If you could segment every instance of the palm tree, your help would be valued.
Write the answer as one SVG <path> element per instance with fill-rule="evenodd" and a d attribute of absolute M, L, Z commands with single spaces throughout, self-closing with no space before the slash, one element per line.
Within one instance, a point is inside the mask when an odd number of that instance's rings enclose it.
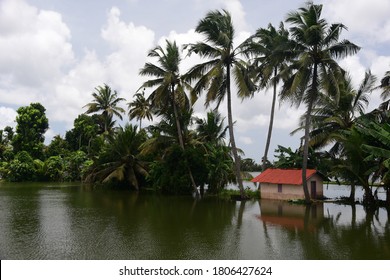
<path fill-rule="evenodd" d="M 371 121 L 372 122 L 365 121 L 360 128 L 360 132 L 366 135 L 371 136 L 373 141 L 367 141 L 367 143 L 362 145 L 363 150 L 371 154 L 365 160 L 375 160 L 376 164 L 374 164 L 375 171 L 376 175 L 380 177 L 383 185 L 386 191 L 386 201 L 389 206 L 390 204 L 390 139 L 390 125 L 387 123 L 378 123 Z"/>
<path fill-rule="evenodd" d="M 343 177 L 351 180 L 352 188 L 356 183 L 362 186 L 364 190 L 363 202 L 368 205 L 372 205 L 374 198 L 371 190 L 369 181 L 371 173 L 371 170 L 374 164 L 373 161 L 366 160 L 369 154 L 361 146 L 367 143 L 367 136 L 363 134 L 359 128 L 360 124 L 356 123 L 348 130 L 344 130 L 335 137 L 337 141 L 343 142 L 343 152 L 334 163 L 333 170 L 342 175 Z"/>
<path fill-rule="evenodd" d="M 284 24 L 280 23 L 278 31 L 272 24 L 269 24 L 267 29 L 263 28 L 258 29 L 248 42 L 247 51 L 255 55 L 254 61 L 253 62 L 254 70 L 256 74 L 255 80 L 260 83 L 260 88 L 264 88 L 273 87 L 273 93 L 270 117 L 266 143 L 263 157 L 262 158 L 262 170 L 264 171 L 268 164 L 268 153 L 271 141 L 274 118 L 275 108 L 277 93 L 277 86 L 282 77 L 279 74 L 282 70 L 286 68 L 289 57 L 291 53 L 290 48 L 289 34 L 288 30 L 284 28 Z"/>
<path fill-rule="evenodd" d="M 357 119 L 364 115 L 365 109 L 368 105 L 369 101 L 369 94 L 373 89 L 376 78 L 368 71 L 357 89 L 353 88 L 352 79 L 348 74 L 345 74 L 344 78 L 338 81 L 339 85 L 339 95 L 334 96 L 330 93 L 321 95 L 317 107 L 313 109 L 313 113 L 311 117 L 312 121 L 312 130 L 310 133 L 310 145 L 316 149 L 324 147 L 334 142 L 334 145 L 331 149 L 332 153 L 335 154 L 339 153 L 341 148 L 341 142 L 335 142 L 334 136 L 338 132 L 350 129 Z M 301 121 L 302 129 L 304 124 L 304 120 L 302 117 Z"/>
<path fill-rule="evenodd" d="M 352 78 L 346 73 L 342 79 L 338 81 L 339 85 L 339 95 L 325 94 L 320 94 L 318 105 L 313 109 L 311 117 L 311 125 L 312 129 L 309 136 L 309 146 L 315 149 L 320 149 L 332 145 L 329 150 L 329 155 L 333 158 L 338 157 L 342 157 L 344 153 L 344 142 L 340 140 L 340 135 L 351 129 L 358 119 L 364 116 L 365 110 L 369 102 L 369 94 L 373 89 L 376 78 L 372 75 L 370 71 L 367 71 L 363 80 L 357 89 L 353 88 Z M 351 187 L 350 200 L 355 201 L 355 178 L 349 176 L 343 179 L 351 180 Z M 300 130 L 304 129 L 305 118 L 301 117 L 301 127 L 291 133 L 293 134 Z"/>
<path fill-rule="evenodd" d="M 237 95 L 242 98 L 247 97 L 253 94 L 255 87 L 250 79 L 246 63 L 240 57 L 243 52 L 243 44 L 234 49 L 233 42 L 235 33 L 230 13 L 225 10 L 221 11 L 211 11 L 199 22 L 195 30 L 199 33 L 205 36 L 205 42 L 198 42 L 194 44 L 189 44 L 184 47 L 189 49 L 189 55 L 195 53 L 210 60 L 199 64 L 190 69 L 187 76 L 190 81 L 198 80 L 197 81 L 193 91 L 198 97 L 204 89 L 206 92 L 206 101 L 205 105 L 209 106 L 211 101 L 217 101 L 217 108 L 226 96 L 227 103 L 229 134 L 230 141 L 235 164 L 235 172 L 242 199 L 245 197 L 240 168 L 240 162 L 234 136 L 232 108 L 231 77 L 233 73 L 234 81 L 238 89 Z"/>
<path fill-rule="evenodd" d="M 145 82 L 141 87 L 155 87 L 149 98 L 151 100 L 152 106 L 160 115 L 166 114 L 170 114 L 170 110 L 173 110 L 173 114 L 176 125 L 177 135 L 179 144 L 182 150 L 185 151 L 183 136 L 183 131 L 180 122 L 180 111 L 185 108 L 189 109 L 189 101 L 187 96 L 185 90 L 190 88 L 189 84 L 185 82 L 179 71 L 179 68 L 181 60 L 179 49 L 176 43 L 166 40 L 166 50 L 159 46 L 151 50 L 148 54 L 149 57 L 157 58 L 158 64 L 146 63 L 140 71 L 140 75 L 145 76 L 150 76 L 155 78 Z M 194 193 L 198 193 L 196 184 L 192 175 L 190 168 L 188 166 L 188 171 Z"/>
<path fill-rule="evenodd" d="M 114 136 L 104 147 L 100 155 L 95 163 L 90 168 L 87 172 L 85 182 L 109 182 L 113 180 L 124 183 L 126 182 L 137 191 L 140 187 L 140 181 L 147 176 L 146 165 L 142 160 L 140 154 L 140 147 L 146 140 L 146 135 L 143 131 L 137 132 L 137 126 L 126 125 L 124 128 L 119 128 L 117 133 Z"/>
<path fill-rule="evenodd" d="M 204 151 L 205 164 L 207 172 L 208 192 L 211 193 L 216 193 L 223 189 L 228 183 L 236 183 L 236 180 L 234 170 L 234 162 L 232 157 L 231 150 L 225 143 L 225 138 L 228 127 L 224 125 L 224 119 L 217 110 L 212 110 L 207 113 L 206 119 L 195 119 L 196 127 L 196 131 L 198 136 L 198 140 L 201 144 L 205 152 Z M 201 194 L 203 190 L 203 186 L 201 186 Z"/>
<path fill-rule="evenodd" d="M 151 111 L 151 105 L 149 101 L 145 97 L 144 91 L 142 91 L 142 93 L 139 92 L 134 95 L 135 99 L 131 102 L 128 103 L 129 115 L 130 120 L 131 120 L 135 118 L 140 121 L 139 122 L 140 129 L 142 129 L 142 119 L 146 119 L 151 120 L 153 119 Z"/>
<path fill-rule="evenodd" d="M 106 84 L 103 86 L 99 86 L 95 88 L 95 92 L 92 93 L 93 101 L 83 107 L 87 107 L 86 114 L 94 113 L 102 111 L 102 122 L 104 126 L 104 132 L 109 132 L 109 124 L 112 123 L 112 119 L 113 115 L 118 116 L 122 121 L 122 115 L 125 111 L 124 109 L 118 106 L 118 103 L 125 100 L 124 98 L 119 98 L 116 91 L 112 92 L 112 89 Z"/>
<path fill-rule="evenodd" d="M 382 98 L 383 100 L 387 99 L 390 95 L 390 71 L 387 71 L 381 81 L 380 87 L 383 91 L 382 94 Z"/>
<path fill-rule="evenodd" d="M 219 145 L 223 145 L 224 143 L 226 132 L 228 127 L 223 124 L 224 119 L 221 115 L 217 110 L 212 110 L 207 113 L 207 118 L 205 119 L 196 118 L 195 121 L 196 125 L 196 130 L 202 142 L 211 143 L 209 142 L 215 143 Z"/>
<path fill-rule="evenodd" d="M 335 59 L 342 58 L 357 52 L 360 48 L 347 40 L 339 41 L 340 34 L 345 27 L 342 23 L 329 24 L 325 19 L 321 18 L 322 5 L 316 5 L 309 1 L 305 7 L 300 8 L 298 11 L 289 13 L 287 17 L 286 21 L 291 24 L 290 32 L 294 46 L 293 50 L 296 55 L 294 59 L 288 68 L 289 76 L 285 82 L 281 92 L 282 100 L 290 99 L 293 104 L 299 105 L 305 103 L 307 109 L 305 115 L 305 128 L 303 152 L 302 177 L 306 203 L 310 203 L 310 196 L 307 185 L 306 174 L 309 143 L 309 136 L 312 110 L 318 99 L 322 90 L 327 87 L 328 92 L 335 94 L 339 94 L 338 82 L 342 77 L 344 72 Z"/>
<path fill-rule="evenodd" d="M 382 90 L 381 97 L 383 101 L 379 106 L 378 108 L 371 112 L 371 115 L 377 118 L 380 122 L 384 122 L 388 121 L 389 117 L 390 101 L 389 96 L 390 98 L 390 71 L 385 72 L 385 76 L 381 79 L 380 83 L 381 84 L 374 89 L 378 89 Z"/>

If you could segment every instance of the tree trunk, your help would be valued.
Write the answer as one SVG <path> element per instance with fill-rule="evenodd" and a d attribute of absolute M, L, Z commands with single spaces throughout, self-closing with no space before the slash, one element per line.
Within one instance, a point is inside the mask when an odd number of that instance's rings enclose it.
<path fill-rule="evenodd" d="M 354 231 L 356 228 L 356 206 L 353 202 L 353 204 L 351 204 L 351 211 L 352 209 L 351 213 L 352 211 L 351 218 L 351 227 Z"/>
<path fill-rule="evenodd" d="M 364 192 L 363 199 L 363 204 L 370 207 L 371 206 L 375 204 L 375 199 L 373 195 L 370 187 L 369 186 L 368 182 L 364 184 L 363 185 Z"/>
<path fill-rule="evenodd" d="M 310 194 L 308 188 L 306 175 L 308 158 L 309 140 L 310 127 L 312 107 L 313 107 L 315 98 L 318 93 L 318 89 L 317 78 L 318 74 L 317 69 L 318 66 L 317 63 L 314 63 L 313 70 L 312 82 L 311 87 L 309 90 L 309 101 L 306 114 L 305 125 L 304 148 L 303 154 L 302 173 L 302 180 L 305 199 L 305 202 L 309 204 L 311 201 Z"/>
<path fill-rule="evenodd" d="M 265 170 L 267 166 L 268 158 L 268 153 L 271 140 L 272 132 L 273 128 L 274 116 L 275 109 L 277 84 L 276 79 L 274 79 L 273 90 L 273 96 L 271 108 L 270 119 L 269 123 L 267 139 L 266 142 L 264 155 L 262 159 L 262 171 L 266 171 Z M 277 70 L 275 67 L 274 69 L 274 78 L 275 78 L 277 74 Z"/>
<path fill-rule="evenodd" d="M 349 199 L 351 202 L 355 202 L 355 190 L 356 188 L 355 183 L 353 180 L 351 183 L 351 187 Z"/>
<path fill-rule="evenodd" d="M 305 125 L 305 129 L 303 157 L 302 170 L 302 180 L 305 199 L 305 202 L 309 204 L 311 201 L 310 194 L 308 189 L 306 173 L 307 169 L 308 156 L 309 140 L 310 121 L 310 117 L 312 109 L 313 103 L 313 99 L 310 99 L 306 115 Z"/>
<path fill-rule="evenodd" d="M 238 154 L 234 137 L 233 123 L 232 116 L 231 94 L 230 83 L 230 66 L 228 63 L 227 68 L 227 75 L 226 79 L 227 87 L 227 104 L 228 118 L 229 132 L 230 142 L 232 147 L 232 151 L 234 159 L 235 174 L 240 192 L 241 199 L 245 199 L 246 197 L 243 186 L 241 174 L 240 159 L 238 155 Z"/>
<path fill-rule="evenodd" d="M 179 143 L 180 146 L 183 152 L 185 151 L 184 143 L 183 138 L 181 127 L 178 114 L 177 108 L 175 100 L 174 91 L 174 85 L 172 85 L 172 91 L 173 97 L 172 99 L 174 114 L 176 125 Z M 197 197 L 199 196 L 199 193 L 195 182 L 193 177 L 192 172 L 188 165 L 188 161 L 187 163 L 187 170 L 192 186 L 194 192 Z"/>
<path fill-rule="evenodd" d="M 388 186 L 384 187 L 384 188 L 386 191 L 386 203 L 389 207 L 390 205 L 390 187 Z"/>

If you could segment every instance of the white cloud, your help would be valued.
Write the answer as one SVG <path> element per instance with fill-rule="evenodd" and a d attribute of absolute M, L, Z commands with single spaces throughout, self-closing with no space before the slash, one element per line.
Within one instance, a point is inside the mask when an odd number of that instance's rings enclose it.
<path fill-rule="evenodd" d="M 39 86 L 46 83 L 56 77 L 59 77 L 64 66 L 70 65 L 74 58 L 71 44 L 69 43 L 70 37 L 70 31 L 62 19 L 59 13 L 51 11 L 39 10 L 29 5 L 25 2 L 21 0 L 5 0 L 0 3 L 0 76 L 2 81 L 6 80 L 13 84 L 29 86 Z"/>
<path fill-rule="evenodd" d="M 356 89 L 358 87 L 364 77 L 365 73 L 368 69 L 364 67 L 362 62 L 360 56 L 356 55 L 352 56 L 350 56 L 340 61 L 339 63 L 342 68 L 349 72 L 349 73 L 352 78 L 354 86 Z"/>
<path fill-rule="evenodd" d="M 284 105 L 286 104 L 282 105 L 279 111 L 281 111 L 280 112 L 276 118 L 274 123 L 274 127 L 289 131 L 287 132 L 290 132 L 295 129 L 299 126 L 299 120 L 301 116 L 306 112 L 305 108 L 301 108 L 291 107 L 288 104 Z"/>
<path fill-rule="evenodd" d="M 0 107 L 0 129 L 2 129 L 7 126 L 15 127 L 15 121 L 17 114 L 15 110 L 11 108 L 5 107 L 1 106 L 3 107 Z"/>
<path fill-rule="evenodd" d="M 44 135 L 45 137 L 45 143 L 46 145 L 50 144 L 50 143 L 55 136 L 59 135 L 59 134 L 55 132 L 55 131 L 50 128 L 49 128 Z"/>
<path fill-rule="evenodd" d="M 48 106 L 54 110 L 48 110 L 49 119 L 53 121 L 58 121 L 65 122 L 69 128 L 75 118 L 86 109 L 81 108 L 86 104 L 91 101 L 91 95 L 95 87 L 102 84 L 106 81 L 107 77 L 106 69 L 103 63 L 99 60 L 94 51 L 86 51 L 84 58 L 67 73 L 54 87 L 54 91 L 53 95 L 48 96 Z"/>
<path fill-rule="evenodd" d="M 75 117 L 86 110 L 81 108 L 90 101 L 95 87 L 107 83 L 113 90 L 117 90 L 119 95 L 130 101 L 129 99 L 141 84 L 141 79 L 138 75 L 138 72 L 145 62 L 148 50 L 152 48 L 154 41 L 154 32 L 143 26 L 136 26 L 132 23 L 126 23 L 120 19 L 120 10 L 114 6 L 107 15 L 107 21 L 101 31 L 101 35 L 105 42 L 110 46 L 112 51 L 107 56 L 102 58 L 98 57 L 95 51 L 87 50 L 84 57 L 62 78 L 60 83 L 55 88 L 55 97 L 51 99 L 51 105 L 56 106 L 61 105 L 61 109 L 53 112 L 52 116 L 53 120 L 66 122 L 68 127 L 70 127 Z M 124 103 L 120 105 L 125 107 Z"/>
<path fill-rule="evenodd" d="M 246 31 L 248 30 L 248 25 L 246 21 L 246 14 L 243 7 L 241 3 L 241 1 L 235 0 L 225 0 L 221 2 L 231 14 L 232 16 L 232 20 L 235 28 L 237 32 Z"/>
<path fill-rule="evenodd" d="M 238 140 L 246 145 L 250 145 L 254 143 L 253 139 L 249 137 L 241 136 Z"/>
<path fill-rule="evenodd" d="M 0 97 L 2 102 L 19 106 L 26 105 L 32 102 L 39 102 L 47 108 L 47 116 L 51 122 L 64 122 L 69 129 L 75 117 L 84 111 L 82 107 L 91 100 L 91 95 L 96 86 L 107 83 L 123 97 L 130 98 L 141 83 L 138 72 L 145 62 L 147 52 L 154 46 L 154 32 L 143 26 L 136 26 L 132 23 L 126 23 L 120 19 L 120 9 L 113 7 L 107 15 L 107 21 L 101 31 L 102 39 L 111 47 L 111 52 L 103 57 L 99 57 L 94 50 L 85 50 L 84 56 L 80 59 L 76 59 L 72 51 L 72 46 L 70 42 L 71 34 L 69 29 L 62 19 L 61 14 L 52 11 L 40 10 L 21 0 L 7 0 L 0 3 Z"/>
<path fill-rule="evenodd" d="M 154 45 L 155 35 L 153 31 L 143 26 L 135 26 L 133 22 L 126 23 L 120 19 L 120 10 L 114 6 L 109 12 L 107 22 L 101 33 L 103 38 L 111 47 L 113 52 L 107 56 L 105 63 L 106 63 L 108 78 L 119 91 L 127 91 L 123 97 L 132 96 L 141 84 L 138 74 L 139 70 L 144 64 L 148 52 Z"/>
<path fill-rule="evenodd" d="M 372 46 L 379 42 L 386 42 L 390 41 L 390 20 L 389 16 L 390 12 L 390 1 L 386 0 L 372 0 L 368 1 L 364 0 L 354 0 L 353 2 L 345 0 L 329 0 L 320 2 L 324 2 L 324 16 L 331 22 L 341 22 L 346 25 L 349 31 L 348 34 L 351 34 L 356 37 L 359 37 L 364 44 Z"/>

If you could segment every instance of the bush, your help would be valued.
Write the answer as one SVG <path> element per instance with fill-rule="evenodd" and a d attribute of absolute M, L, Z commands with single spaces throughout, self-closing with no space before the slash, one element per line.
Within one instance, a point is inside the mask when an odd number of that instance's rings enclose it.
<path fill-rule="evenodd" d="M 33 159 L 28 152 L 24 151 L 20 151 L 15 157 L 15 158 L 3 167 L 4 171 L 3 176 L 6 180 L 15 182 L 22 181 L 34 181 L 36 178 L 36 170 Z"/>

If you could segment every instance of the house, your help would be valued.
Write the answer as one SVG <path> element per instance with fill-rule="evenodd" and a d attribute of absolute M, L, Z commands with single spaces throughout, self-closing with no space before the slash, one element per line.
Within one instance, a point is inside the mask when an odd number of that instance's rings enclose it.
<path fill-rule="evenodd" d="M 260 183 L 260 191 L 262 199 L 291 200 L 298 199 L 305 199 L 304 195 L 302 179 L 302 169 L 277 169 L 269 168 L 250 181 Z M 312 199 L 323 198 L 323 181 L 325 177 L 314 169 L 307 169 L 306 174 L 309 192 Z"/>

